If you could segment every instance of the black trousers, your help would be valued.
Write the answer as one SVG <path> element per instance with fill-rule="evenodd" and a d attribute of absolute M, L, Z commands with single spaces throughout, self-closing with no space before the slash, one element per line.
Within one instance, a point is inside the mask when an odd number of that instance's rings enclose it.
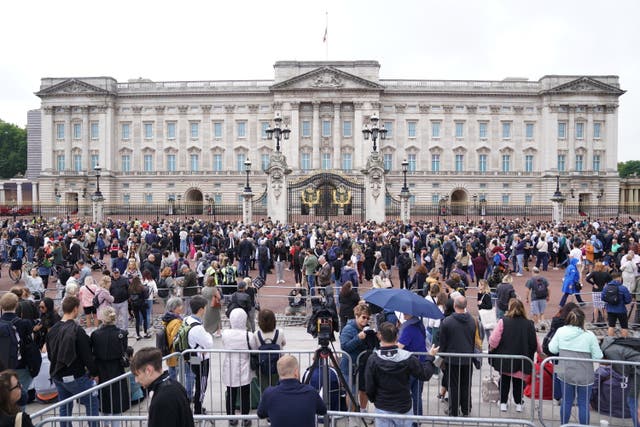
<path fill-rule="evenodd" d="M 510 389 L 510 385 L 513 384 L 513 396 L 515 404 L 522 404 L 523 383 L 522 379 L 513 377 L 509 375 L 501 374 L 500 383 L 500 403 L 507 403 Z"/>
<path fill-rule="evenodd" d="M 203 407 L 202 403 L 204 399 L 205 394 L 208 383 L 208 378 L 210 363 L 209 359 L 204 359 L 198 364 L 190 364 L 191 369 L 195 377 L 195 385 L 193 403 L 194 401 L 194 414 L 203 414 Z"/>
<path fill-rule="evenodd" d="M 471 408 L 471 392 L 472 370 L 472 365 L 458 365 L 447 363 L 445 373 L 448 381 L 449 407 L 449 416 L 458 416 L 460 410 L 463 415 L 468 415 Z"/>
<path fill-rule="evenodd" d="M 226 411 L 227 415 L 235 415 L 235 408 L 237 400 L 238 394 L 240 395 L 240 402 L 241 414 L 244 415 L 248 414 L 250 411 L 250 384 L 249 384 L 238 387 L 226 387 L 226 395 L 225 399 L 226 407 Z"/>

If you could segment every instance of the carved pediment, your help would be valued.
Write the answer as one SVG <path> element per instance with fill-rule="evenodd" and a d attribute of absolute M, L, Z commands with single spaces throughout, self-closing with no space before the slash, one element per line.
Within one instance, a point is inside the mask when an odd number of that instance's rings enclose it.
<path fill-rule="evenodd" d="M 619 96 L 625 93 L 625 91 L 613 86 L 586 76 L 560 85 L 545 91 L 547 93 L 563 94 L 567 93 L 604 94 L 609 94 Z"/>
<path fill-rule="evenodd" d="M 75 95 L 114 95 L 108 91 L 75 78 L 73 79 L 69 79 L 37 92 L 36 95 L 41 97 L 44 96 L 60 95 L 64 96 Z"/>
<path fill-rule="evenodd" d="M 271 86 L 271 90 L 347 90 L 351 89 L 362 90 L 382 90 L 383 86 L 369 80 L 354 75 L 332 67 L 322 67 L 294 77 Z"/>

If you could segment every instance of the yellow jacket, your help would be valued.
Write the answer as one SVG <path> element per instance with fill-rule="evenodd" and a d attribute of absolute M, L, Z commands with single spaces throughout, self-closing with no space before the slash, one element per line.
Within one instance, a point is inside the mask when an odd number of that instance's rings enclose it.
<path fill-rule="evenodd" d="M 182 324 L 182 319 L 177 318 L 172 320 L 165 325 L 166 329 L 166 334 L 170 351 L 173 352 L 173 342 Z M 176 367 L 178 364 L 178 357 L 172 357 L 167 360 L 167 367 Z"/>

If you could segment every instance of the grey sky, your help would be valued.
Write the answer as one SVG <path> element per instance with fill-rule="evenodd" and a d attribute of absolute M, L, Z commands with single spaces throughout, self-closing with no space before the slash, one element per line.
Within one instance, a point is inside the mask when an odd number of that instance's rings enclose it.
<path fill-rule="evenodd" d="M 329 12 L 329 60 L 373 59 L 381 62 L 381 78 L 460 79 L 495 80 L 517 76 L 536 80 L 546 74 L 619 74 L 622 88 L 628 91 L 620 100 L 618 160 L 640 159 L 640 129 L 636 122 L 640 112 L 640 2 L 631 0 L 608 2 L 587 0 L 577 1 L 452 1 L 400 0 L 393 2 L 381 0 L 327 1 L 156 1 L 140 0 L 101 2 L 63 0 L 58 2 L 23 0 L 4 3 L 0 37 L 3 55 L 0 59 L 0 119 L 21 125 L 26 124 L 26 110 L 39 107 L 39 99 L 33 95 L 43 76 L 112 76 L 120 81 L 140 77 L 158 80 L 266 79 L 273 78 L 273 64 L 278 60 L 324 60 L 325 11 Z"/>

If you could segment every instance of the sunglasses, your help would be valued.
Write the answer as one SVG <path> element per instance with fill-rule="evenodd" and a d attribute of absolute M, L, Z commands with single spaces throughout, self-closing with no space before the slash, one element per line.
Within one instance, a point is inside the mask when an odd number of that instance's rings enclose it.
<path fill-rule="evenodd" d="M 9 392 L 10 390 L 10 392 L 14 390 L 20 388 L 21 390 L 21 384 L 19 381 L 14 387 L 10 388 Z"/>
<path fill-rule="evenodd" d="M 360 318 L 366 319 L 370 319 L 370 316 L 360 316 Z"/>

